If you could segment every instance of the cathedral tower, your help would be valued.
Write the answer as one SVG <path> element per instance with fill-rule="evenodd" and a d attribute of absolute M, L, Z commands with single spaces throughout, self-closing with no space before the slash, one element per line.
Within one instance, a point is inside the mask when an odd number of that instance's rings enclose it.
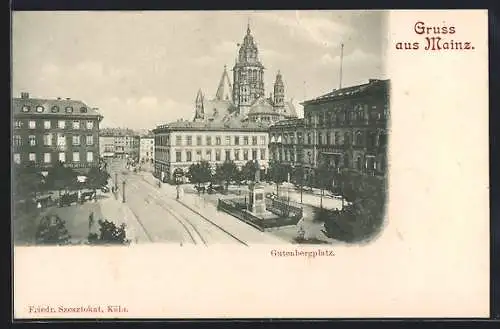
<path fill-rule="evenodd" d="M 281 114 L 283 114 L 284 106 L 285 106 L 284 101 L 285 93 L 284 89 L 284 85 L 280 71 L 278 71 L 274 85 L 274 106 L 277 112 Z"/>
<path fill-rule="evenodd" d="M 240 115 L 246 116 L 249 106 L 258 98 L 264 95 L 264 66 L 260 63 L 258 55 L 258 49 L 251 34 L 250 26 L 248 24 L 247 28 L 247 32 L 240 47 L 237 60 L 233 68 L 233 101 L 238 108 Z"/>
<path fill-rule="evenodd" d="M 225 100 L 229 100 L 229 102 L 232 98 L 232 88 L 228 73 L 227 72 L 227 68 L 228 67 L 224 66 L 224 70 L 220 81 L 218 87 L 216 94 L 215 99 L 219 101 Z"/>
<path fill-rule="evenodd" d="M 200 89 L 197 94 L 195 102 L 195 116 L 194 120 L 195 122 L 199 121 L 203 121 L 205 116 L 204 109 L 204 97 L 202 92 L 201 89 Z"/>

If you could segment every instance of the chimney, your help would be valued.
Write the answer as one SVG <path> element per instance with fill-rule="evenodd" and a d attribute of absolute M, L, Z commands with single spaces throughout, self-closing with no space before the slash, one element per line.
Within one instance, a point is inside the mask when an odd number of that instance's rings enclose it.
<path fill-rule="evenodd" d="M 61 100 L 61 97 L 57 97 L 57 100 Z"/>
<path fill-rule="evenodd" d="M 29 93 L 25 92 L 21 92 L 21 98 L 24 99 L 29 99 Z"/>
<path fill-rule="evenodd" d="M 70 100 L 72 98 L 66 98 L 66 100 Z"/>
<path fill-rule="evenodd" d="M 100 109 L 96 107 L 95 107 L 93 108 L 92 109 L 92 110 L 97 111 Z"/>

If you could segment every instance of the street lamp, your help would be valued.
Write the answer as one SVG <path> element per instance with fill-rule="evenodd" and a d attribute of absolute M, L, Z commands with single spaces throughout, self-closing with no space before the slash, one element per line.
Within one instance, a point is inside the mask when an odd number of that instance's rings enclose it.
<path fill-rule="evenodd" d="M 115 191 L 116 191 L 118 187 L 117 184 L 117 174 L 115 171 Z"/>
<path fill-rule="evenodd" d="M 123 188 L 122 193 L 122 202 L 124 203 L 126 202 L 125 195 L 125 187 L 126 183 L 125 179 L 122 183 L 123 187 L 121 188 Z"/>

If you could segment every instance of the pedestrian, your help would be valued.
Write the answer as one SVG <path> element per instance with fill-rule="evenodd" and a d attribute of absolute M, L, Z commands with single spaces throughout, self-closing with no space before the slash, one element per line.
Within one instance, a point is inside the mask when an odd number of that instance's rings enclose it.
<path fill-rule="evenodd" d="M 94 222 L 94 214 L 92 211 L 89 216 L 89 231 L 90 231 Z"/>

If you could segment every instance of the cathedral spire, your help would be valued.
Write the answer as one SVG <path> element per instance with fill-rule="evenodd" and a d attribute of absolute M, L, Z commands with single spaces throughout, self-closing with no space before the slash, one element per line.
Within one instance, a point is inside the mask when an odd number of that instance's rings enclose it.
<path fill-rule="evenodd" d="M 250 18 L 248 18 L 247 27 L 247 35 L 250 35 L 251 34 L 250 23 Z"/>
<path fill-rule="evenodd" d="M 222 74 L 221 79 L 218 86 L 215 98 L 218 100 L 230 100 L 232 97 L 232 88 L 228 73 L 227 72 L 227 67 L 228 66 L 224 65 L 224 70 Z"/>
<path fill-rule="evenodd" d="M 194 121 L 202 121 L 204 118 L 204 97 L 202 92 L 201 89 L 199 89 L 196 97 L 195 104 L 195 116 Z"/>

